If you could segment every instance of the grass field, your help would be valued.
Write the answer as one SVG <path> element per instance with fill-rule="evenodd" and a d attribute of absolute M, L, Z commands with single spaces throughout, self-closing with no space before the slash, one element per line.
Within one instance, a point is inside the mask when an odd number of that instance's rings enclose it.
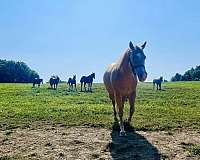
<path fill-rule="evenodd" d="M 56 124 L 60 123 L 69 126 L 90 126 L 111 128 L 113 123 L 113 112 L 111 104 L 106 92 L 103 84 L 94 84 L 94 93 L 72 92 L 68 92 L 66 84 L 60 84 L 57 90 L 48 89 L 48 84 L 44 84 L 39 88 L 31 88 L 32 84 L 0 84 L 0 128 L 4 130 L 19 127 L 25 127 L 34 123 L 45 123 Z M 185 129 L 191 129 L 200 130 L 200 82 L 181 82 L 173 83 L 167 82 L 169 83 L 164 83 L 162 91 L 156 91 L 152 90 L 152 83 L 140 83 L 137 91 L 136 108 L 132 124 L 136 130 L 151 131 Z M 125 110 L 125 117 L 127 117 L 129 108 L 128 103 L 126 103 Z"/>

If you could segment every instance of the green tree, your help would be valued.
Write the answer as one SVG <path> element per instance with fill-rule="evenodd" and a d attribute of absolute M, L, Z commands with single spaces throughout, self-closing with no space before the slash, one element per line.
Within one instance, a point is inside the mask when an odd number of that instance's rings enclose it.
<path fill-rule="evenodd" d="M 39 78 L 39 76 L 37 72 L 33 70 L 32 70 L 23 62 L 8 61 L 4 60 L 0 60 L 0 82 L 9 83 L 13 83 L 11 82 L 18 83 L 28 83 L 32 82 L 35 78 Z"/>

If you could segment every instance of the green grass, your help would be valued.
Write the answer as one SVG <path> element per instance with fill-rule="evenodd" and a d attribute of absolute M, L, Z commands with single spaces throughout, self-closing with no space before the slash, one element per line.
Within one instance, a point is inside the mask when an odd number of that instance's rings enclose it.
<path fill-rule="evenodd" d="M 103 84 L 94 84 L 94 93 L 72 92 L 68 92 L 66 84 L 60 84 L 57 90 L 48 89 L 47 83 L 40 88 L 31 88 L 32 84 L 0 84 L 0 128 L 5 129 L 19 127 L 25 127 L 34 123 L 48 123 L 55 124 L 60 123 L 69 126 L 95 126 L 111 128 L 113 123 L 113 112 L 111 103 L 108 97 Z M 160 91 L 156 91 L 152 90 L 152 83 L 139 83 L 137 92 L 136 107 L 132 125 L 138 130 L 149 130 L 153 131 L 158 130 L 171 130 L 183 128 L 189 129 L 188 128 L 200 130 L 200 82 L 180 82 L 176 83 L 164 83 L 164 90 Z M 129 109 L 128 103 L 125 104 L 125 117 L 127 117 Z"/>
<path fill-rule="evenodd" d="M 185 143 L 181 143 L 183 149 L 187 150 L 188 152 L 189 150 L 189 155 L 192 156 L 200 156 L 200 144 Z"/>

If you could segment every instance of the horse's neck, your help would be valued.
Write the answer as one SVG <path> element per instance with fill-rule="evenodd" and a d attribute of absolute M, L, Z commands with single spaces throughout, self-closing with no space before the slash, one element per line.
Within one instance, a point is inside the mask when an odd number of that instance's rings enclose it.
<path fill-rule="evenodd" d="M 130 70 L 129 59 L 129 49 L 127 49 L 124 54 L 119 63 L 119 67 L 122 68 L 125 72 L 125 70 L 129 71 Z"/>

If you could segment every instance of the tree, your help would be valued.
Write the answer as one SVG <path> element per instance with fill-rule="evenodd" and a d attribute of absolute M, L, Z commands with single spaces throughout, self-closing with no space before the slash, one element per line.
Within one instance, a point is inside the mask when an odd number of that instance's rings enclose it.
<path fill-rule="evenodd" d="M 0 82 L 9 83 L 28 83 L 32 82 L 35 78 L 39 78 L 39 77 L 38 73 L 33 70 L 32 70 L 23 62 L 8 61 L 4 60 L 0 60 Z"/>
<path fill-rule="evenodd" d="M 182 75 L 178 73 L 177 72 L 175 76 L 171 78 L 171 81 L 199 81 L 200 79 L 200 64 L 198 67 L 197 65 L 195 69 L 193 68 L 192 68 L 184 73 L 184 75 Z"/>
<path fill-rule="evenodd" d="M 176 73 L 174 77 L 171 78 L 171 81 L 181 81 L 182 79 L 182 75 L 178 73 Z"/>

